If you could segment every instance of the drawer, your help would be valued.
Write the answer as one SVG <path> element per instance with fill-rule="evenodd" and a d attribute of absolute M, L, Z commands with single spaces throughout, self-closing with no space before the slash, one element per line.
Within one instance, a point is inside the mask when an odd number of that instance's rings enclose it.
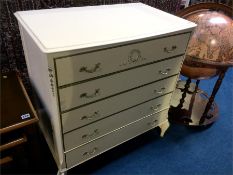
<path fill-rule="evenodd" d="M 67 168 L 69 168 L 77 164 L 80 164 L 85 161 L 118 145 L 145 132 L 157 126 L 163 122 L 166 121 L 167 117 L 168 110 L 167 110 L 148 116 L 135 122 L 121 128 L 107 135 L 87 144 L 65 153 L 66 158 Z"/>
<path fill-rule="evenodd" d="M 58 85 L 61 86 L 80 81 L 103 75 L 122 70 L 147 63 L 153 62 L 162 59 L 182 54 L 184 54 L 189 39 L 190 33 L 185 34 L 177 35 L 149 41 L 118 47 L 93 52 L 60 58 L 56 59 L 56 63 L 58 79 Z"/>
<path fill-rule="evenodd" d="M 91 141 L 92 140 L 102 136 L 112 131 L 146 116 L 157 112 L 163 109 L 169 108 L 170 98 L 171 100 L 171 93 L 166 95 L 158 98 L 145 103 L 114 115 L 86 126 L 68 133 L 64 134 L 64 141 L 65 149 L 66 151 L 83 144 Z"/>
<path fill-rule="evenodd" d="M 174 76 L 169 78 L 138 88 L 133 90 L 101 101 L 70 111 L 62 114 L 62 118 L 63 132 L 64 133 L 90 123 L 118 112 L 128 108 L 139 104 L 149 100 L 165 94 L 170 92 L 174 90 L 177 78 L 177 76 Z"/>
<path fill-rule="evenodd" d="M 157 63 L 149 65 L 134 69 L 109 76 L 84 83 L 59 89 L 59 96 L 61 111 L 64 112 L 75 107 L 79 107 L 82 105 L 104 98 L 138 87 L 166 77 L 177 74 L 179 73 L 181 65 L 183 59 L 183 55 L 182 57 L 178 57 Z"/>

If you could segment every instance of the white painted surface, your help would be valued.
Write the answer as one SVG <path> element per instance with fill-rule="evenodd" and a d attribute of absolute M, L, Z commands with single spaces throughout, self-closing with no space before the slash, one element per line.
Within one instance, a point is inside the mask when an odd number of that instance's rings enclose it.
<path fill-rule="evenodd" d="M 115 130 L 146 116 L 151 114 L 156 113 L 164 109 L 168 109 L 170 104 L 169 104 L 171 97 L 171 93 L 164 96 L 160 97 L 127 110 L 106 118 L 106 119 L 98 121 L 89 125 L 73 131 L 66 134 L 64 134 L 64 139 L 65 151 L 67 151 L 73 148 L 78 147 L 93 140 L 109 133 Z"/>
<path fill-rule="evenodd" d="M 151 82 L 174 75 L 179 73 L 181 66 L 181 64 L 184 58 L 185 57 L 181 56 L 169 60 L 156 63 L 150 65 L 137 68 L 105 77 L 84 83 L 63 88 L 59 90 L 59 96 L 61 107 L 61 111 L 69 110 L 69 109 L 102 99 L 111 95 L 114 95 L 121 92 L 144 85 Z M 83 96 L 82 97 L 83 93 L 87 95 L 87 97 Z"/>
<path fill-rule="evenodd" d="M 79 55 L 71 56 L 59 59 L 56 60 L 56 65 L 58 72 L 58 82 L 59 86 L 60 86 L 80 81 L 122 70 L 130 68 L 148 63 L 154 62 L 159 60 L 177 55 L 184 54 L 190 34 L 191 33 L 185 33 L 187 34 L 178 35 L 139 43 L 108 49 L 103 50 Z M 85 67 L 87 71 L 79 71 Z M 168 52 L 163 49 L 166 49 L 173 51 Z M 175 49 L 171 49 L 175 46 Z M 98 68 L 96 67 L 98 64 Z"/>
<path fill-rule="evenodd" d="M 194 27 L 194 24 L 185 20 L 140 3 L 131 3 L 129 4 L 106 5 L 98 6 L 80 7 L 37 10 L 18 12 L 15 15 L 25 28 L 35 39 L 43 51 L 48 53 L 55 52 L 92 47 L 103 45 L 106 45 L 151 37 L 155 37 L 163 34 L 175 32 L 182 30 L 186 30 Z"/>
<path fill-rule="evenodd" d="M 60 172 L 64 172 L 72 167 L 85 161 L 94 156 L 126 141 L 150 129 L 167 121 L 167 110 L 160 116 L 155 115 L 159 120 L 154 123 L 154 117 L 151 116 L 141 122 L 126 126 L 124 129 L 118 132 L 119 128 L 110 132 L 112 133 L 66 154 L 63 147 L 62 124 L 66 118 L 72 119 L 77 111 L 83 111 L 78 115 L 83 115 L 83 112 L 91 112 L 97 108 L 99 103 L 104 104 L 103 98 L 110 101 L 119 100 L 124 101 L 125 98 L 131 98 L 128 102 L 133 104 L 125 105 L 115 109 L 120 110 L 125 107 L 129 107 L 137 103 L 142 103 L 152 99 L 147 95 L 143 98 L 133 101 L 135 98 L 129 96 L 129 94 L 134 95 L 142 91 L 133 88 L 149 89 L 143 85 L 151 83 L 156 80 L 160 80 L 169 76 L 178 74 L 184 57 L 177 54 L 183 54 L 188 42 L 188 37 L 182 33 L 191 33 L 195 26 L 195 24 L 140 3 L 135 3 L 131 4 L 122 4 L 102 6 L 82 7 L 54 9 L 25 11 L 15 13 L 19 22 L 25 55 L 30 78 L 47 110 L 52 123 L 53 134 L 53 139 L 48 136 L 52 133 L 46 132 L 46 125 L 42 124 L 42 129 L 52 152 L 56 160 Z M 164 61 L 136 68 L 137 64 L 133 64 L 124 68 L 116 67 L 124 61 L 123 57 L 132 51 L 130 49 L 139 49 L 142 54 L 149 58 L 147 63 L 149 63 L 173 56 L 174 58 Z M 98 75 L 82 76 L 76 66 L 90 66 L 96 63 L 97 60 L 103 65 L 104 71 Z M 103 100 L 96 103 L 94 99 L 84 100 L 80 100 L 80 93 L 91 92 L 100 86 L 102 95 L 96 99 Z M 96 144 L 100 148 L 100 152 L 92 156 L 84 157 L 82 155 L 85 150 L 90 148 Z M 69 111 L 69 113 L 61 113 L 60 109 L 65 110 L 82 105 L 86 105 L 76 111 Z M 165 47 L 169 48 L 175 44 L 176 48 L 174 52 L 164 54 Z M 166 84 L 173 86 L 168 88 L 169 92 L 174 91 L 174 77 Z M 178 35 L 169 39 L 163 38 L 158 43 L 152 40 L 167 36 L 174 35 Z M 119 112 L 113 110 L 109 107 L 106 115 Z M 72 83 L 86 79 L 86 83 L 72 84 Z M 69 55 L 76 55 L 82 53 L 82 57 L 76 56 L 72 57 Z M 163 85 L 163 81 L 158 81 L 158 84 Z M 164 71 L 164 75 L 157 72 Z M 64 85 L 68 85 L 67 87 L 59 88 Z M 165 73 L 169 67 L 168 75 Z M 151 47 L 151 42 L 156 44 Z M 51 69 L 51 75 L 47 69 Z M 119 70 L 125 70 L 119 74 Z M 98 79 L 92 80 L 93 76 Z M 148 123 L 154 125 L 149 127 Z M 88 102 L 95 102 L 89 105 Z M 59 59 L 58 57 L 68 57 Z M 112 140 L 113 135 L 116 139 Z M 103 49 L 100 53 L 99 49 Z M 170 98 L 165 101 L 170 101 Z M 109 73 L 116 73 L 111 75 Z M 100 75 L 104 77 L 99 78 Z"/>
<path fill-rule="evenodd" d="M 53 77 L 54 75 L 54 71 L 53 64 L 51 64 L 51 60 L 47 59 L 47 55 L 40 50 L 33 39 L 28 34 L 19 23 L 20 28 L 20 32 L 22 37 L 23 46 L 30 80 L 38 95 L 40 99 L 43 104 L 44 108 L 43 110 L 46 111 L 52 126 L 53 133 L 48 133 L 47 128 L 42 127 L 44 124 L 39 120 L 40 125 L 48 143 L 52 153 L 56 161 L 58 167 L 61 168 L 63 165 L 64 160 L 63 149 L 63 142 L 60 136 L 61 130 L 61 125 L 59 120 L 57 120 L 59 113 L 57 102 L 57 97 L 51 90 L 49 73 L 48 68 L 50 67 L 53 71 Z M 54 82 L 54 89 L 56 89 L 56 79 L 52 78 Z M 49 136 L 52 135 L 52 138 Z"/>
<path fill-rule="evenodd" d="M 118 112 L 139 104 L 151 99 L 152 99 L 170 92 L 172 92 L 176 84 L 177 75 L 172 77 L 171 77 L 136 89 L 101 101 L 67 112 L 63 114 L 62 115 L 63 133 L 67 132 L 74 129 L 81 127 L 95 121 L 111 115 Z"/>
<path fill-rule="evenodd" d="M 148 116 L 146 116 L 128 125 L 118 129 L 111 133 L 101 138 L 89 143 L 86 145 L 73 150 L 65 154 L 66 155 L 67 163 L 68 168 L 69 168 L 77 164 L 80 164 L 87 160 L 100 154 L 101 153 L 106 151 L 139 135 L 162 124 L 163 122 L 167 122 L 167 114 L 168 110 L 165 110 L 160 113 L 155 114 Z"/>

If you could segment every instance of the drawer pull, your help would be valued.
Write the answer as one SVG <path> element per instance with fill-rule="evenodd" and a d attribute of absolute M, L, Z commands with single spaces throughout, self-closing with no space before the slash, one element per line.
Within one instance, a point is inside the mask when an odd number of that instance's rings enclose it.
<path fill-rule="evenodd" d="M 93 133 L 89 134 L 84 134 L 82 137 L 82 139 L 91 138 L 98 135 L 99 134 L 99 130 L 97 129 L 95 129 Z"/>
<path fill-rule="evenodd" d="M 163 87 L 159 90 L 154 90 L 154 93 L 161 94 L 163 94 L 165 89 L 167 89 Z"/>
<path fill-rule="evenodd" d="M 90 156 L 96 153 L 98 149 L 99 148 L 95 147 L 91 150 L 83 153 L 83 156 Z"/>
<path fill-rule="evenodd" d="M 94 112 L 91 116 L 83 116 L 79 119 L 84 120 L 92 120 L 94 118 L 98 118 L 100 116 L 99 111 Z"/>
<path fill-rule="evenodd" d="M 157 121 L 159 120 L 155 120 L 151 122 L 146 123 L 149 124 L 147 125 L 153 126 L 157 125 Z"/>
<path fill-rule="evenodd" d="M 178 47 L 174 45 L 170 48 L 172 49 L 168 49 L 167 47 L 164 48 L 164 52 L 170 53 L 174 52 L 177 48 Z"/>
<path fill-rule="evenodd" d="M 169 68 L 168 67 L 165 71 L 161 71 L 160 69 L 159 73 L 163 75 L 167 75 L 171 69 Z"/>
<path fill-rule="evenodd" d="M 100 63 L 96 63 L 98 64 L 95 64 L 95 67 L 91 69 L 89 69 L 86 67 L 82 67 L 80 68 L 80 72 L 82 72 L 93 73 L 101 70 L 100 67 Z"/>
<path fill-rule="evenodd" d="M 153 111 L 157 111 L 161 105 L 162 104 L 159 104 L 155 106 L 151 106 L 151 108 Z"/>
<path fill-rule="evenodd" d="M 90 95 L 89 95 L 86 93 L 81 94 L 80 97 L 81 98 L 93 98 L 99 95 L 100 95 L 100 89 L 96 89 L 94 93 Z"/>

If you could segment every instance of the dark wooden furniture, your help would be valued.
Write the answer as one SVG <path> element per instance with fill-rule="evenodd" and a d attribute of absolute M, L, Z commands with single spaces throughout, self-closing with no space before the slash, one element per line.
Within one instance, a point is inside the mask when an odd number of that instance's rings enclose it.
<path fill-rule="evenodd" d="M 2 165 L 13 160 L 14 149 L 23 144 L 28 142 L 27 132 L 32 132 L 28 131 L 28 127 L 37 122 L 38 120 L 36 113 L 31 102 L 27 93 L 19 76 L 14 72 L 10 73 L 1 75 L 1 111 L 0 122 L 1 120 L 0 129 L 1 141 L 0 150 L 1 154 L 0 165 Z"/>
<path fill-rule="evenodd" d="M 232 19 L 233 9 L 230 7 L 223 4 L 213 3 L 201 3 L 189 7 L 179 12 L 177 15 L 198 24 L 198 25 L 189 43 L 185 60 L 181 72 L 181 74 L 189 78 L 184 82 L 179 82 L 176 89 L 169 113 L 169 117 L 170 121 L 173 121 L 187 125 L 198 126 L 206 126 L 212 124 L 218 117 L 218 109 L 217 104 L 213 101 L 220 87 L 223 79 L 228 68 L 233 66 L 233 44 L 229 37 L 233 35 L 232 31 L 233 31 Z M 217 75 L 218 77 L 210 97 L 203 91 L 198 88 L 200 80 L 212 78 Z M 196 80 L 196 83 L 191 83 L 192 78 Z"/>

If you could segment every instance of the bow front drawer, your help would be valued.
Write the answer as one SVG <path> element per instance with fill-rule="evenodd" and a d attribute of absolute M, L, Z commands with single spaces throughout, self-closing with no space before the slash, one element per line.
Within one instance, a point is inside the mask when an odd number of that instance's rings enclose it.
<path fill-rule="evenodd" d="M 164 109 L 168 109 L 172 93 L 166 95 L 147 102 L 129 109 L 99 121 L 93 123 L 87 126 L 77 129 L 66 134 L 64 134 L 64 143 L 65 149 L 66 151 L 83 144 L 91 141 L 92 140 L 107 134 L 108 133 L 119 128 L 137 120 L 151 114 L 156 113 Z"/>
<path fill-rule="evenodd" d="M 179 73 L 181 64 L 184 57 L 178 57 L 172 59 L 149 65 L 134 69 L 109 76 L 84 83 L 71 86 L 59 89 L 59 93 L 61 109 L 64 112 L 71 109 L 98 100 L 129 90 L 158 80 L 169 76 L 174 75 Z"/>
<path fill-rule="evenodd" d="M 176 84 L 177 76 L 175 76 L 147 85 L 119 95 L 94 103 L 85 106 L 62 114 L 62 123 L 63 133 L 79 128 L 83 126 L 111 115 L 126 109 L 157 97 L 172 92 Z"/>
<path fill-rule="evenodd" d="M 190 33 L 185 34 L 177 35 L 139 43 L 102 50 L 93 52 L 64 57 L 56 59 L 56 63 L 58 79 L 58 85 L 61 86 L 84 80 L 103 75 L 122 70 L 134 67 L 140 65 L 160 60 L 165 58 L 172 57 L 178 55 L 184 54 L 189 37 Z"/>
<path fill-rule="evenodd" d="M 163 122 L 167 120 L 167 116 L 168 110 L 164 110 L 164 111 L 146 117 L 136 121 L 135 122 L 123 127 L 96 140 L 85 145 L 81 146 L 66 153 L 65 152 L 66 157 L 67 165 L 68 168 L 77 164 L 80 164 L 87 160 L 100 154 L 114 147 L 147 131 L 154 128 L 159 125 Z"/>

